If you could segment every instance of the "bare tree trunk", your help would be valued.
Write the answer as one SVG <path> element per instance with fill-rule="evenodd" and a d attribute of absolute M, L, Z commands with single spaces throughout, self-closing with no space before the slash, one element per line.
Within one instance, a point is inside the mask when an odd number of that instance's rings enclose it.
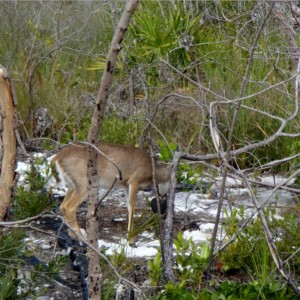
<path fill-rule="evenodd" d="M 174 273 L 173 248 L 173 229 L 174 207 L 174 203 L 175 195 L 177 180 L 177 170 L 179 162 L 183 153 L 176 151 L 173 158 L 173 162 L 171 174 L 170 183 L 169 194 L 167 200 L 167 210 L 166 219 L 164 224 L 164 228 L 162 246 L 162 255 L 163 265 L 162 269 L 164 278 L 168 281 L 172 281 L 175 282 L 176 280 Z"/>
<path fill-rule="evenodd" d="M 14 100 L 14 93 L 12 85 L 7 72 L 5 68 L 0 65 L 0 103 L 1 107 L 0 124 L 1 128 L 0 153 L 1 164 L 0 187 L 0 221 L 4 220 L 7 210 L 11 200 L 12 189 L 14 178 L 15 171 L 16 149 L 15 127 Z"/>
<path fill-rule="evenodd" d="M 133 14 L 138 4 L 138 0 L 129 0 L 124 10 L 114 34 L 108 56 L 107 55 L 106 67 L 103 74 L 97 98 L 91 125 L 89 130 L 88 141 L 91 144 L 97 144 L 99 134 L 103 121 L 107 101 L 117 58 L 118 53 L 121 49 L 121 45 L 123 38 Z M 97 242 L 98 222 L 96 213 L 98 189 L 99 189 L 99 181 L 97 161 L 97 153 L 91 145 L 89 148 L 88 170 L 89 186 L 88 205 L 87 222 L 87 234 L 89 243 L 98 248 Z M 101 273 L 98 254 L 89 249 L 87 254 L 89 263 L 89 299 L 92 300 L 101 299 Z"/>

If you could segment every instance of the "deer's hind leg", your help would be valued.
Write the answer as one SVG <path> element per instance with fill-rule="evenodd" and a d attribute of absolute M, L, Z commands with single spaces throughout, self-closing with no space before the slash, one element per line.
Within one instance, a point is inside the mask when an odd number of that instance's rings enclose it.
<path fill-rule="evenodd" d="M 74 230 L 75 231 L 82 236 L 85 237 L 85 231 L 79 227 L 76 214 L 79 206 L 83 201 L 87 195 L 87 191 L 83 189 L 75 188 L 77 187 L 73 187 L 68 189 L 68 191 L 63 201 L 60 206 L 61 211 L 64 217 L 68 223 Z M 74 237 L 76 237 L 73 233 L 69 231 L 70 235 Z"/>

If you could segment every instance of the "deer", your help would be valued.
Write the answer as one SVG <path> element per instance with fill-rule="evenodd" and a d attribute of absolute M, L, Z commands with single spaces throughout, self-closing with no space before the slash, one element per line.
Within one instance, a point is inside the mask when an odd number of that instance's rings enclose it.
<path fill-rule="evenodd" d="M 99 187 L 108 190 L 112 188 L 117 189 L 123 189 L 127 196 L 128 221 L 127 234 L 129 244 L 133 246 L 136 240 L 136 236 L 132 236 L 133 228 L 133 220 L 138 191 L 147 189 L 153 186 L 153 174 L 160 194 L 165 195 L 168 190 L 171 171 L 171 167 L 155 160 L 153 173 L 151 157 L 146 149 L 139 148 L 132 146 L 104 143 L 97 144 L 98 152 L 98 163 Z M 58 152 L 51 160 L 51 166 L 57 182 L 63 182 L 68 188 L 67 192 L 60 206 L 63 217 L 76 233 L 83 238 L 85 237 L 85 231 L 79 227 L 76 214 L 78 208 L 88 195 L 88 187 L 87 168 L 89 153 L 87 144 L 78 143 L 68 145 Z"/>

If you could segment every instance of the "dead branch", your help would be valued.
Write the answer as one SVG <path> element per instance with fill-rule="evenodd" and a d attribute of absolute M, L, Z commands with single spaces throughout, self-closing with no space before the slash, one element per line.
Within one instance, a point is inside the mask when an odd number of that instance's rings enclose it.
<path fill-rule="evenodd" d="M 218 100 L 213 102 L 209 105 L 216 104 L 226 104 L 226 105 L 244 101 L 245 100 L 254 98 L 267 92 L 278 87 L 294 80 L 297 75 L 295 74 L 294 74 L 285 80 L 283 80 L 275 84 L 269 86 L 265 88 L 260 91 L 246 96 L 238 97 L 234 99 L 229 99 L 224 96 L 213 91 L 207 87 L 195 81 L 185 74 L 173 66 L 168 62 L 162 59 L 159 60 L 163 62 L 167 65 L 167 66 L 184 78 L 188 80 L 188 81 L 192 83 L 200 89 L 203 90 L 208 93 L 215 97 L 215 99 L 220 99 Z"/>
<path fill-rule="evenodd" d="M 297 68 L 299 57 L 299 48 L 297 44 L 296 35 L 295 31 L 293 30 L 292 19 L 292 14 L 290 14 L 290 17 L 286 16 L 283 12 L 284 10 L 283 6 L 287 8 L 290 4 L 284 1 L 278 1 L 274 2 L 272 1 L 268 1 L 270 5 L 274 6 L 273 13 L 275 17 L 279 22 L 281 25 L 283 29 L 289 46 L 289 50 L 294 66 L 295 70 Z"/>
<path fill-rule="evenodd" d="M 270 230 L 264 213 L 262 209 L 259 209 L 259 205 L 254 192 L 245 175 L 237 170 L 238 173 L 244 181 L 247 187 L 250 192 L 251 198 L 259 216 L 261 220 L 263 227 L 266 239 L 271 255 L 276 266 L 278 270 L 292 288 L 297 296 L 300 296 L 300 290 L 297 285 L 296 281 L 292 277 L 286 270 L 283 262 L 277 250 L 277 248 L 274 242 L 274 239 Z"/>
<path fill-rule="evenodd" d="M 300 174 L 300 170 L 298 170 L 295 172 L 290 176 L 279 184 L 275 186 L 271 193 L 260 205 L 256 207 L 256 211 L 251 214 L 240 226 L 240 227 L 236 233 L 227 241 L 222 245 L 220 245 L 219 249 L 215 251 L 214 256 L 216 256 L 235 240 L 236 238 L 257 214 L 257 212 L 265 207 L 274 193 L 280 189 L 289 181 L 293 178 Z M 236 172 L 237 171 L 230 166 L 227 166 L 234 172 Z M 249 183 L 251 183 L 251 180 L 248 180 Z"/>
<path fill-rule="evenodd" d="M 175 193 L 177 181 L 177 171 L 180 159 L 181 159 L 181 152 L 177 151 L 174 154 L 173 159 L 169 191 L 167 199 L 167 208 L 166 219 L 164 225 L 164 231 L 163 238 L 164 238 L 162 258 L 163 262 L 163 275 L 167 281 L 171 281 L 175 282 L 176 280 L 174 273 L 173 249 L 173 230 L 174 208 Z"/>
<path fill-rule="evenodd" d="M 233 137 L 234 132 L 237 124 L 239 112 L 240 112 L 241 102 L 238 102 L 235 107 L 234 111 L 233 118 L 229 132 L 226 151 L 225 156 L 221 156 L 223 164 L 222 177 L 222 181 L 219 200 L 217 209 L 216 220 L 213 231 L 212 235 L 210 253 L 209 257 L 207 270 L 208 274 L 210 274 L 213 263 L 215 247 L 217 237 L 217 233 L 219 225 L 225 192 L 228 170 L 227 163 L 230 157 L 230 151 L 232 147 Z M 247 84 L 249 79 L 250 71 L 253 65 L 254 51 L 257 45 L 258 41 L 266 22 L 269 17 L 272 10 L 272 7 L 264 18 L 260 26 L 253 43 L 249 50 L 249 57 L 244 76 L 241 84 L 240 97 L 244 95 Z M 217 139 L 220 141 L 221 139 L 218 135 L 218 129 L 214 128 L 213 140 Z M 220 149 L 221 145 L 216 144 L 217 149 Z"/>
<path fill-rule="evenodd" d="M 0 221 L 4 220 L 7 210 L 11 200 L 12 193 L 12 189 L 14 181 L 16 156 L 16 149 L 15 126 L 15 115 L 14 108 L 16 100 L 13 98 L 15 94 L 12 87 L 10 78 L 6 69 L 0 65 L 0 102 L 2 111 L 0 120 L 1 124 L 1 153 L 0 157 L 1 161 L 0 189 Z"/>
<path fill-rule="evenodd" d="M 126 5 L 113 36 L 109 52 L 107 56 L 106 65 L 102 78 L 90 127 L 88 137 L 88 142 L 93 145 L 97 144 L 101 126 L 102 126 L 107 101 L 118 54 L 120 51 L 123 38 L 139 0 L 130 0 Z M 87 173 L 89 184 L 87 222 L 87 231 L 90 247 L 87 253 L 89 265 L 89 300 L 97 300 L 101 298 L 101 273 L 98 256 L 94 250 L 97 249 L 97 239 L 98 221 L 97 216 L 94 215 L 97 205 L 97 199 L 99 186 L 98 163 L 97 157 L 98 153 L 94 149 L 94 147 L 88 146 L 88 169 Z"/>

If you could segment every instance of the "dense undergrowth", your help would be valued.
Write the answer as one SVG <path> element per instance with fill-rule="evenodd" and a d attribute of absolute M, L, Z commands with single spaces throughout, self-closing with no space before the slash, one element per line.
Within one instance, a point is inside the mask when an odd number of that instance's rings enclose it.
<path fill-rule="evenodd" d="M 233 136 L 234 149 L 266 139 L 279 129 L 281 118 L 288 119 L 295 110 L 294 81 L 289 79 L 295 74 L 284 31 L 274 17 L 270 16 L 256 42 L 257 33 L 267 14 L 267 7 L 255 1 L 142 1 L 128 32 L 117 67 L 101 135 L 101 140 L 115 143 L 140 145 L 144 131 L 150 123 L 151 137 L 157 141 L 162 150 L 162 156 L 171 157 L 166 148 L 166 140 L 173 151 L 177 148 L 192 153 L 203 153 L 214 152 L 209 127 L 210 114 L 209 105 L 216 101 L 214 113 L 224 147 L 227 141 L 236 105 L 229 104 L 230 100 L 247 97 L 242 103 Z M 34 141 L 48 150 L 53 145 L 49 139 L 64 143 L 74 140 L 86 140 L 91 116 L 109 44 L 123 5 L 120 1 L 94 2 L 51 1 L 37 2 L 15 1 L 1 3 L 0 59 L 14 80 L 18 100 L 17 115 L 17 126 L 25 143 Z M 176 242 L 176 267 L 177 285 L 163 282 L 161 271 L 161 257 L 157 257 L 149 265 L 149 277 L 152 283 L 163 287 L 155 299 L 297 299 L 276 272 L 265 241 L 260 220 L 256 219 L 221 254 L 215 270 L 216 278 L 211 279 L 209 288 L 203 286 L 207 256 L 205 246 L 196 245 L 191 241 L 186 241 L 179 235 Z M 235 168 L 256 168 L 266 163 L 299 154 L 300 144 L 297 139 L 286 136 L 278 138 L 266 145 L 240 155 L 230 161 Z M 24 218 L 41 212 L 49 206 L 48 195 L 43 189 L 45 183 L 35 168 L 28 175 L 29 184 L 35 184 L 29 191 L 23 187 L 17 188 L 13 210 L 16 218 Z M 266 210 L 274 236 L 278 238 L 276 245 L 284 259 L 288 259 L 300 245 L 297 237 L 299 220 L 298 212 L 287 212 L 283 219 L 276 219 L 272 206 Z M 21 240 L 21 233 L 8 232 L 1 239 L 1 261 L 12 261 L 17 267 L 22 244 L 17 244 L 15 240 Z M 9 270 L 2 262 L 0 286 L 0 299 L 16 299 L 16 270 Z M 289 174 L 300 168 L 299 157 L 274 166 L 268 171 Z M 237 230 L 240 219 L 244 217 L 242 210 L 231 212 L 226 229 L 229 236 Z M 300 132 L 299 115 L 286 126 L 285 132 Z M 239 282 L 223 279 L 234 270 L 241 270 L 244 278 Z M 182 165 L 180 173 L 190 172 L 189 179 L 204 169 Z M 255 48 L 246 87 L 242 89 L 245 73 L 249 63 L 252 47 Z M 290 263 L 291 270 L 299 275 L 299 255 L 295 255 Z M 114 257 L 116 264 L 124 261 L 126 257 Z M 43 120 L 38 119 L 43 108 L 45 113 Z"/>
<path fill-rule="evenodd" d="M 278 273 L 266 241 L 260 218 L 253 218 L 239 235 L 221 252 L 216 261 L 209 279 L 206 271 L 209 254 L 209 243 L 197 243 L 191 239 L 184 239 L 180 230 L 174 241 L 174 272 L 177 282 L 176 284 L 164 280 L 162 272 L 162 259 L 160 251 L 153 259 L 148 260 L 148 273 L 144 274 L 153 287 L 149 291 L 146 287 L 145 294 L 148 299 L 297 299 L 294 293 Z M 5 230 L 0 241 L 0 274 L 1 278 L 0 291 L 0 299 L 19 299 L 26 296 L 36 296 L 47 294 L 47 288 L 42 289 L 38 288 L 42 283 L 46 283 L 62 271 L 66 263 L 67 256 L 54 256 L 46 266 L 42 263 L 36 265 L 24 282 L 22 274 L 26 269 L 26 258 L 36 254 L 25 249 L 24 238 L 27 234 L 23 229 Z M 47 180 L 48 171 L 41 159 L 35 159 L 26 173 L 22 185 L 17 188 L 9 218 L 10 220 L 27 218 L 52 209 L 57 204 L 49 201 L 45 187 Z M 286 208 L 282 211 L 282 215 L 278 217 L 277 206 L 273 205 L 268 207 L 264 210 L 278 250 L 283 260 L 288 264 L 290 272 L 294 274 L 300 274 L 300 258 L 296 250 L 300 247 L 298 236 L 299 218 L 299 209 Z M 223 225 L 223 229 L 226 234 L 226 241 L 239 230 L 240 226 L 248 217 L 243 207 L 226 212 L 226 219 Z M 107 267 L 106 262 L 101 260 L 103 275 L 106 279 L 103 283 L 103 299 L 114 299 L 118 282 L 113 271 Z M 127 258 L 125 251 L 107 256 L 120 274 L 125 277 L 132 273 L 135 264 L 131 258 Z M 140 233 L 144 231 L 158 231 L 158 219 L 154 216 L 147 213 L 141 216 L 143 226 L 137 224 Z M 197 173 L 183 164 L 181 171 L 185 172 L 185 176 L 178 176 L 181 182 L 191 183 Z M 161 156 L 165 159 L 170 158 L 170 150 L 161 142 Z M 138 266 L 147 262 L 137 262 Z"/>
<path fill-rule="evenodd" d="M 220 101 L 215 112 L 220 131 L 225 143 L 231 123 L 234 107 L 220 102 L 254 94 L 243 102 L 234 134 L 233 144 L 235 148 L 267 138 L 277 130 L 280 123 L 274 116 L 286 118 L 294 111 L 293 81 L 288 81 L 281 87 L 270 87 L 293 76 L 290 56 L 284 51 L 286 44 L 283 31 L 274 29 L 279 25 L 271 17 L 255 45 L 254 42 L 257 30 L 264 17 L 265 10 L 255 2 L 245 2 L 236 5 L 232 2 L 217 4 L 211 1 L 184 6 L 178 2 L 175 7 L 168 2 L 149 2 L 141 3 L 124 43 L 124 50 L 119 60 L 110 97 L 107 119 L 102 132 L 102 140 L 121 143 L 139 144 L 139 139 L 149 120 L 155 124 L 151 129 L 154 138 L 165 136 L 167 140 L 174 142 L 182 149 L 192 152 L 212 151 L 212 144 L 208 128 L 209 104 L 213 101 Z M 57 2 L 34 3 L 18 1 L 4 3 L 1 18 L 1 46 L 0 51 L 1 63 L 7 67 L 15 82 L 18 99 L 18 127 L 24 140 L 36 137 L 49 137 L 63 143 L 76 139 L 85 139 L 104 64 L 105 57 L 121 6 L 119 2 L 106 3 L 88 2 L 63 3 Z M 238 157 L 237 162 L 242 167 L 256 165 L 297 153 L 300 147 L 294 139 L 278 138 L 269 145 Z M 252 45 L 256 48 L 245 92 L 241 95 L 241 87 Z M 48 121 L 42 129 L 37 125 L 38 111 L 46 107 Z M 287 131 L 299 131 L 299 117 L 289 124 Z M 287 170 L 294 165 L 281 165 L 281 169 Z M 155 106 L 161 101 L 156 114 L 152 116 Z M 257 19 L 251 19 L 251 13 L 257 13 Z M 164 98 L 174 92 L 174 97 Z M 209 91 L 200 87 L 206 86 Z"/>

